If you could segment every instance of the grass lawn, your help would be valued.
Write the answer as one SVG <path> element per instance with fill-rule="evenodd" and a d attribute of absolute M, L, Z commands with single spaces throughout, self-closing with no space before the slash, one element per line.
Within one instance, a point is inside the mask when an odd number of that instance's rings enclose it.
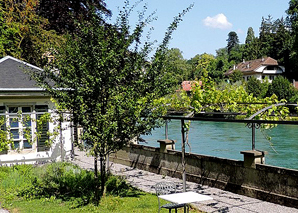
<path fill-rule="evenodd" d="M 16 198 L 9 201 L 5 201 L 3 204 L 3 207 L 13 213 L 18 213 L 22 212 L 27 213 L 38 213 L 45 212 L 52 213 L 63 212 L 67 213 L 86 212 L 115 213 L 146 213 L 154 213 L 158 212 L 158 203 L 156 195 L 142 192 L 140 194 L 134 197 L 127 197 L 109 196 L 102 198 L 99 206 L 95 206 L 92 204 L 84 205 L 86 206 L 77 207 L 73 201 L 63 201 L 60 199 L 49 198 L 33 199 L 28 200 L 21 198 Z M 201 212 L 197 210 L 190 209 L 190 212 Z M 183 212 L 183 207 L 177 211 L 179 212 Z M 162 209 L 161 212 L 169 212 L 165 209 Z"/>
<path fill-rule="evenodd" d="M 24 165 L 12 167 L 0 167 L 0 207 L 8 210 L 11 212 L 37 213 L 58 212 L 69 212 L 73 213 L 78 212 L 123 213 L 143 213 L 158 212 L 158 200 L 155 194 L 147 193 L 138 190 L 128 185 L 124 179 L 120 177 L 111 176 L 107 182 L 107 195 L 102 197 L 98 206 L 95 206 L 92 201 L 94 197 L 94 182 L 93 173 L 79 168 L 69 163 L 56 163 L 38 167 Z M 201 212 L 191 208 L 190 212 Z M 162 209 L 161 212 L 169 212 L 165 209 Z M 184 212 L 182 208 L 177 212 Z"/>

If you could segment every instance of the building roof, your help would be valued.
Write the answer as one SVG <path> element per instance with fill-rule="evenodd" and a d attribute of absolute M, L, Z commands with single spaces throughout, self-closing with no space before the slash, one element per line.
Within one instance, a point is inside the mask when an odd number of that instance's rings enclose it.
<path fill-rule="evenodd" d="M 264 57 L 266 58 L 256 59 L 257 60 L 244 61 L 238 64 L 233 68 L 227 71 L 226 74 L 227 75 L 231 74 L 235 70 L 239 70 L 244 73 L 248 73 L 253 72 L 259 68 L 259 67 L 264 66 L 279 66 L 277 60 L 274 59 L 270 57 Z"/>
<path fill-rule="evenodd" d="M 33 65 L 27 63 L 10 56 L 5 56 L 4 58 L 0 59 L 0 89 L 7 89 L 11 90 L 15 89 L 17 90 L 24 89 L 24 90 L 28 89 L 32 90 L 33 89 L 40 90 L 35 81 L 30 79 L 30 78 L 29 74 L 24 73 L 28 70 L 29 71 L 41 71 L 42 69 Z"/>
<path fill-rule="evenodd" d="M 201 86 L 202 86 L 202 81 L 183 81 L 182 84 L 182 89 L 187 92 L 191 91 L 192 87 L 197 84 Z"/>

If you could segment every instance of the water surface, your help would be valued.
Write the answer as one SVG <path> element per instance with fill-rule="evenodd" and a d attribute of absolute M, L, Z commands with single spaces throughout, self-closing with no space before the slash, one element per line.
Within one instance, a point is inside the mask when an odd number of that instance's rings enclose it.
<path fill-rule="evenodd" d="M 191 121 L 188 139 L 190 147 L 186 147 L 186 151 L 198 154 L 214 156 L 224 158 L 239 160 L 243 160 L 243 156 L 239 151 L 252 150 L 252 130 L 242 123 L 215 122 L 203 121 Z M 280 125 L 270 130 L 266 130 L 263 134 L 260 130 L 256 130 L 256 149 L 269 152 L 266 156 L 266 164 L 281 167 L 293 169 L 298 169 L 298 125 Z M 168 125 L 168 138 L 171 139 L 176 140 L 176 150 L 181 150 L 181 122 L 178 120 L 172 120 Z M 141 136 L 141 137 L 146 140 L 148 146 L 159 147 L 158 139 L 165 139 L 165 128 L 163 127 L 158 129 L 153 130 L 151 135 Z M 264 133 L 272 137 L 271 141 L 266 140 Z"/>

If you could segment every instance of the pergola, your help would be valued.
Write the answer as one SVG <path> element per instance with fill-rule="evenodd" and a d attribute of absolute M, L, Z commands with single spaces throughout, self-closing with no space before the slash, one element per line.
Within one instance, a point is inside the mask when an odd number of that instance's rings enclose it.
<path fill-rule="evenodd" d="M 167 120 L 181 120 L 181 132 L 182 138 L 181 142 L 182 146 L 182 170 L 183 190 L 185 193 L 186 189 L 186 181 L 185 158 L 185 152 L 186 134 L 187 130 L 185 126 L 185 121 L 205 121 L 222 122 L 245 123 L 247 124 L 247 127 L 252 129 L 252 150 L 255 150 L 255 129 L 260 127 L 261 124 L 279 124 L 294 125 L 298 125 L 298 121 L 294 121 L 282 120 L 278 121 L 270 120 L 254 120 L 255 117 L 260 114 L 275 106 L 298 106 L 297 104 L 278 103 L 280 104 L 275 104 L 262 109 L 257 112 L 248 118 L 243 120 L 238 119 L 224 118 L 224 116 L 230 116 L 228 117 L 234 116 L 241 115 L 241 113 L 237 113 L 205 112 L 201 112 L 196 114 L 195 116 L 193 112 L 186 114 L 181 115 L 173 114 L 175 115 L 168 114 L 162 118 L 166 120 L 165 131 L 166 139 L 168 139 L 168 129 Z M 214 115 L 219 115 L 222 117 L 214 117 Z"/>

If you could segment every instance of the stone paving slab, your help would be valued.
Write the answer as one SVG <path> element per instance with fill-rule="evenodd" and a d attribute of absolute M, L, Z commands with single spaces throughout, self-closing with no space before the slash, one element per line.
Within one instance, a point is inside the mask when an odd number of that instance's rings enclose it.
<path fill-rule="evenodd" d="M 207 212 L 219 212 L 226 213 L 224 212 L 235 213 L 298 213 L 298 209 L 267 202 L 252 198 L 236 194 L 226 191 L 190 182 L 187 182 L 187 191 L 195 191 L 199 193 L 211 196 L 213 200 L 206 201 L 198 203 L 194 203 L 193 206 L 202 211 Z M 183 184 L 181 179 L 173 178 L 166 176 L 156 174 L 126 166 L 120 164 L 110 163 L 110 169 L 113 174 L 118 175 L 124 176 L 129 183 L 133 186 L 146 192 L 155 193 L 155 189 L 154 187 L 156 183 L 163 181 L 175 182 L 178 186 L 178 190 L 182 191 L 182 186 Z M 83 153 L 76 150 L 76 156 L 73 162 L 83 168 L 89 169 L 93 169 L 93 158 L 87 156 Z"/>

